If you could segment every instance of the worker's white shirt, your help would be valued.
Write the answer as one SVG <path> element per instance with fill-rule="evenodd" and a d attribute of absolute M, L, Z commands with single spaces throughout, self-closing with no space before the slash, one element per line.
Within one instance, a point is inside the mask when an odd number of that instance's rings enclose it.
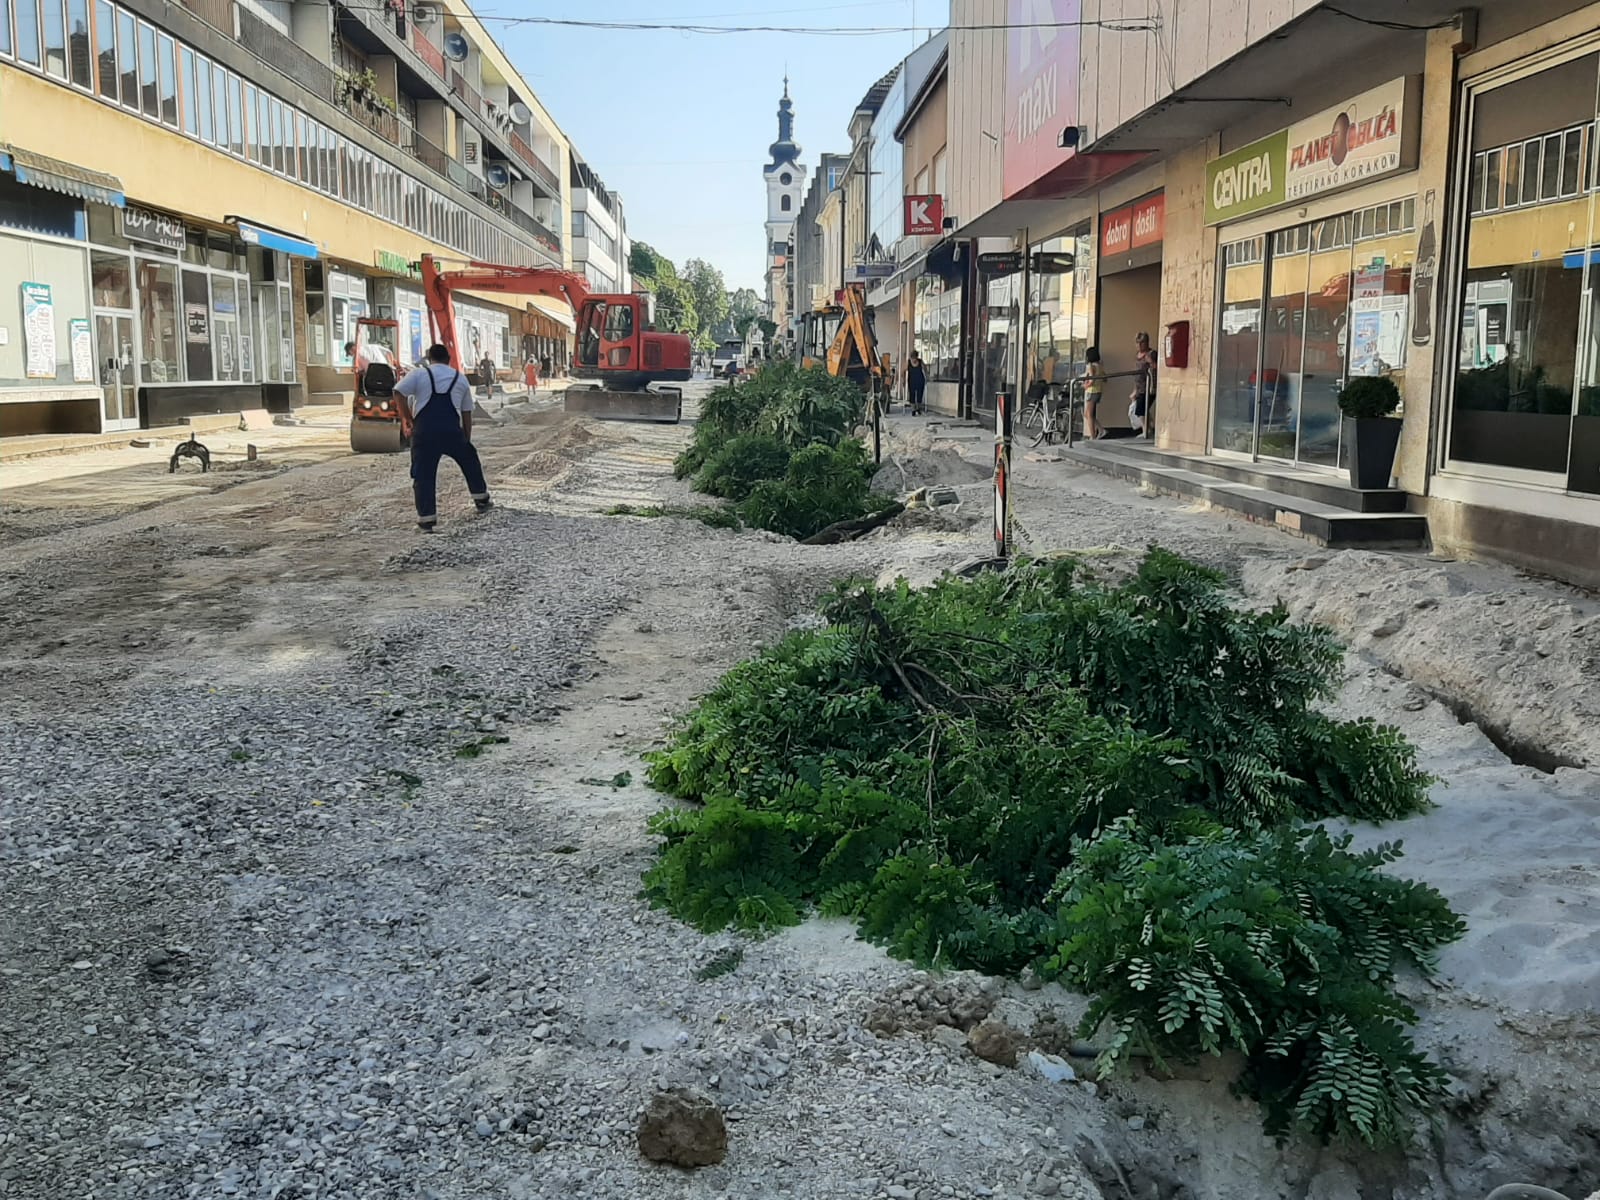
<path fill-rule="evenodd" d="M 470 386 L 464 373 L 456 372 L 450 365 L 434 363 L 415 369 L 396 385 L 396 392 L 408 398 L 413 415 L 420 413 L 427 405 L 433 392 L 449 389 L 452 402 L 459 413 L 470 413 L 474 407 Z"/>
<path fill-rule="evenodd" d="M 383 363 L 393 368 L 395 364 L 394 358 L 386 347 L 373 343 L 365 343 L 359 348 L 357 367 L 363 371 L 373 362 Z"/>

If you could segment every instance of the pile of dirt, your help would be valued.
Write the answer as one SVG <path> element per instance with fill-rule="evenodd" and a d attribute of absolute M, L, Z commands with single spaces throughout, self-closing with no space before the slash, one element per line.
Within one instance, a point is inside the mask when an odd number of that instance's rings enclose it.
<path fill-rule="evenodd" d="M 885 458 L 871 483 L 871 490 L 877 494 L 898 495 L 924 487 L 953 486 L 976 483 L 991 477 L 985 468 L 962 457 L 958 450 L 947 446 L 905 453 L 892 454 Z"/>

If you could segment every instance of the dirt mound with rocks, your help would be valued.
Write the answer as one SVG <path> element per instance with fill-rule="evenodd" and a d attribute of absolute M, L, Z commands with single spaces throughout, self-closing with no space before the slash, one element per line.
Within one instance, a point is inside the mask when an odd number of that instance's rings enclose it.
<path fill-rule="evenodd" d="M 896 495 L 922 488 L 971 484 L 990 479 L 990 473 L 983 467 L 964 458 L 956 448 L 946 446 L 890 455 L 885 459 L 869 485 L 875 494 Z"/>

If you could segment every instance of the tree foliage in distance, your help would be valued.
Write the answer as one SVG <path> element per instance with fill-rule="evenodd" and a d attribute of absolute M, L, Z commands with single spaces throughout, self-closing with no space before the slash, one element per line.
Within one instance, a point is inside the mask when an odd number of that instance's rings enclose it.
<path fill-rule="evenodd" d="M 729 299 L 722 272 L 702 259 L 694 258 L 686 261 L 680 275 L 693 299 L 698 323 L 697 333 L 707 339 L 729 318 Z"/>
<path fill-rule="evenodd" d="M 865 399 L 859 387 L 816 368 L 804 368 L 789 362 L 773 362 L 735 382 L 717 387 L 703 401 L 692 441 L 674 463 L 678 478 L 692 477 L 696 491 L 742 502 L 738 513 L 747 524 L 800 539 L 838 521 L 863 517 L 889 502 L 872 494 L 868 485 L 874 465 L 859 442 L 848 436 L 864 417 Z"/>
<path fill-rule="evenodd" d="M 741 288 L 728 293 L 729 315 L 736 331 L 741 338 L 748 338 L 751 330 L 762 317 L 764 309 L 761 299 L 753 289 Z"/>
<path fill-rule="evenodd" d="M 646 243 L 637 241 L 632 244 L 629 257 L 630 269 L 636 286 L 655 295 L 657 327 L 663 331 L 695 335 L 700 326 L 693 293 L 680 276 L 673 262 Z"/>
<path fill-rule="evenodd" d="M 825 628 L 800 632 L 728 673 L 649 761 L 653 785 L 704 807 L 660 813 L 652 826 L 666 841 L 645 882 L 651 898 L 703 929 L 793 924 L 810 908 L 856 919 L 864 935 L 919 963 L 1012 972 L 1030 964 L 1098 997 L 1083 1034 L 1106 1027 L 1108 1068 L 1136 1049 L 1173 1057 L 1237 1047 L 1248 1062 L 1242 1087 L 1262 1102 L 1269 1129 L 1397 1142 L 1440 1081 L 1403 1032 L 1413 1015 L 1392 989 L 1394 966 L 1407 960 L 1425 968 L 1462 926 L 1435 891 L 1380 873 L 1398 851 L 1361 855 L 1300 822 L 1333 814 L 1384 821 L 1421 810 L 1430 782 L 1399 733 L 1368 722 L 1339 723 L 1314 709 L 1339 680 L 1340 652 L 1327 630 L 1290 625 L 1284 611 L 1246 612 L 1231 605 L 1217 574 L 1154 549 L 1131 579 L 1112 586 L 1069 562 L 1028 565 L 973 581 L 943 580 L 929 588 L 842 586 L 824 606 Z"/>

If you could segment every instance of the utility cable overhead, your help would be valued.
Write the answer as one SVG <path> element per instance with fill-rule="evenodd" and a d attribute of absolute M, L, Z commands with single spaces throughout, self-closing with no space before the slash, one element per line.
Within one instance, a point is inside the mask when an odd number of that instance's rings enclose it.
<path fill-rule="evenodd" d="M 540 16 L 508 16 L 479 13 L 475 18 L 482 23 L 494 22 L 501 25 L 555 27 L 609 31 L 658 31 L 710 35 L 745 34 L 757 33 L 833 37 L 901 35 L 916 32 L 912 25 L 844 26 L 723 25 L 641 20 L 602 20 Z M 1114 32 L 1154 32 L 1159 26 L 1153 18 L 1140 19 L 1081 19 L 1069 21 L 1016 23 L 998 22 L 948 26 L 952 32 L 999 31 L 1022 29 L 1094 28 Z M 387 5 L 346 3 L 341 6 L 354 11 L 393 12 Z"/>

